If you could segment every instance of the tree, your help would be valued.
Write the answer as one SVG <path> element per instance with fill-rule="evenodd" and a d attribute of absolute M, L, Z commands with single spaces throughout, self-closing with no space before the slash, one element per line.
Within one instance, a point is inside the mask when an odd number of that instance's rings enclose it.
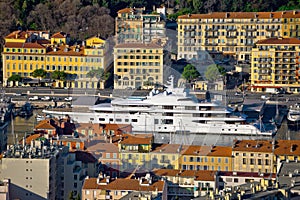
<path fill-rule="evenodd" d="M 55 71 L 51 73 L 51 78 L 55 80 L 61 81 L 65 81 L 67 76 L 67 73 L 63 71 L 61 71 L 55 70 Z"/>
<path fill-rule="evenodd" d="M 98 89 L 100 87 L 100 83 L 103 81 L 109 80 L 108 79 L 110 75 L 110 73 L 109 72 L 105 72 L 103 68 L 99 68 L 97 69 L 93 69 L 88 72 L 86 76 L 91 79 L 93 78 L 97 78 L 98 82 L 98 87 L 97 85 Z"/>
<path fill-rule="evenodd" d="M 193 65 L 189 64 L 185 66 L 182 75 L 183 78 L 190 83 L 193 80 L 199 77 L 200 75 L 200 73 L 198 71 Z"/>
<path fill-rule="evenodd" d="M 215 64 L 211 64 L 213 65 L 209 65 L 206 70 L 205 73 L 205 77 L 207 80 L 212 82 L 216 80 L 220 75 L 220 74 L 219 70 Z"/>
<path fill-rule="evenodd" d="M 16 82 L 20 82 L 22 80 L 21 76 L 17 74 L 14 74 L 10 76 L 7 80 L 9 82 L 13 82 L 13 85 L 14 87 Z"/>
<path fill-rule="evenodd" d="M 43 78 L 45 78 L 47 73 L 48 72 L 43 69 L 41 67 L 40 69 L 36 69 L 32 72 L 32 76 L 35 78 L 39 77 L 37 78 L 39 78 L 39 82 L 40 84 L 40 79 Z"/>

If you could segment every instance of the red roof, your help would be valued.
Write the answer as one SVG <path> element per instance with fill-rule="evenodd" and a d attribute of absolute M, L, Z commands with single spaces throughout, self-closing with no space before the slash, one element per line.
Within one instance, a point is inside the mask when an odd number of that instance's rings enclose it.
<path fill-rule="evenodd" d="M 158 190 L 159 191 L 163 191 L 164 186 L 165 182 L 163 181 L 158 181 L 154 182 L 148 186 L 146 185 L 140 185 L 139 180 L 135 179 L 123 179 L 119 178 L 112 181 L 107 184 L 108 185 L 102 184 L 97 184 L 97 178 L 89 178 L 85 180 L 82 188 L 85 189 L 94 189 L 111 190 L 115 190 L 134 191 L 154 191 Z"/>
<path fill-rule="evenodd" d="M 63 32 L 56 32 L 58 33 L 54 33 L 51 37 L 52 38 L 66 38 L 67 34 Z"/>
<path fill-rule="evenodd" d="M 256 43 L 259 44 L 267 44 L 265 45 L 274 44 L 296 44 L 300 45 L 300 40 L 296 38 L 268 38 L 270 39 L 261 40 Z"/>
<path fill-rule="evenodd" d="M 36 42 L 34 43 L 21 43 L 11 42 L 7 42 L 6 44 L 5 42 L 5 47 L 10 48 L 40 48 L 44 49 L 46 48 L 42 45 Z"/>
<path fill-rule="evenodd" d="M 279 11 L 277 12 L 214 12 L 206 14 L 190 14 L 179 16 L 178 19 L 227 19 L 257 19 L 255 18 L 262 19 L 274 19 L 274 18 L 278 19 L 285 18 L 300 18 L 300 13 L 296 11 Z"/>

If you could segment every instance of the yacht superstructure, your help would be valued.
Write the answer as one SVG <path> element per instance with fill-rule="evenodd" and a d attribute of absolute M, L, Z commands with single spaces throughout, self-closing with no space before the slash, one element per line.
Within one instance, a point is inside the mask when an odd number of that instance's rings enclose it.
<path fill-rule="evenodd" d="M 147 97 L 138 97 L 118 98 L 111 101 L 111 103 L 103 103 L 96 105 L 90 107 L 88 112 L 78 112 L 74 110 L 66 112 L 51 110 L 45 110 L 42 112 L 56 116 L 69 115 L 74 121 L 88 123 L 88 122 L 97 123 L 101 123 L 132 124 L 134 132 L 143 133 L 157 133 L 161 132 L 168 133 L 184 132 L 206 134 L 243 135 L 257 135 L 272 136 L 275 132 L 275 130 L 264 131 L 261 127 L 255 126 L 252 124 L 246 124 L 246 117 L 239 113 L 234 112 L 229 108 L 223 106 L 218 102 L 212 102 L 205 100 L 199 100 L 194 96 L 189 94 L 189 90 L 182 88 L 173 88 L 171 83 L 167 90 L 163 92 L 156 90 L 152 90 Z"/>

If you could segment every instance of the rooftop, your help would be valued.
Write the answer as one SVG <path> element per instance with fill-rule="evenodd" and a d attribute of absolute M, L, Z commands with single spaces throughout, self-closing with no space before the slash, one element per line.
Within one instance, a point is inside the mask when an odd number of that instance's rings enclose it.
<path fill-rule="evenodd" d="M 163 47 L 157 44 L 153 43 L 146 44 L 144 43 L 121 43 L 123 44 L 118 44 L 113 48 L 129 48 L 144 49 L 162 49 Z"/>
<path fill-rule="evenodd" d="M 163 144 L 161 145 L 155 146 L 152 151 L 152 153 L 164 153 L 162 154 L 168 153 L 181 154 L 186 150 L 188 146 L 176 144 Z"/>
<path fill-rule="evenodd" d="M 299 156 L 300 154 L 300 141 L 298 140 L 277 140 L 276 142 L 275 140 L 275 145 L 274 154 L 277 155 L 292 155 Z"/>
<path fill-rule="evenodd" d="M 266 44 L 264 45 L 275 44 L 285 44 L 296 45 L 300 45 L 300 40 L 296 38 L 269 38 L 267 39 L 261 40 L 256 43 L 258 45 L 262 45 Z"/>
<path fill-rule="evenodd" d="M 214 12 L 206 14 L 190 14 L 179 16 L 178 19 L 272 19 L 291 18 L 299 18 L 300 16 L 300 12 L 296 11 L 280 11 L 276 12 Z"/>
<path fill-rule="evenodd" d="M 272 151 L 272 142 L 267 140 L 236 140 L 235 142 L 234 140 L 233 149 L 231 150 L 235 151 L 239 151 L 256 152 L 267 152 L 271 153 Z"/>
<path fill-rule="evenodd" d="M 133 134 L 135 135 L 129 134 L 124 134 L 122 137 L 122 141 L 121 139 L 120 144 L 129 145 L 146 144 L 150 145 L 151 144 L 153 143 L 153 135 L 151 134 Z"/>
<path fill-rule="evenodd" d="M 215 171 L 201 170 L 198 171 L 194 170 L 183 170 L 165 169 L 157 169 L 159 170 L 154 170 L 154 174 L 161 177 L 168 176 L 175 177 L 173 176 L 184 177 L 192 177 L 196 179 L 194 180 L 201 181 L 214 181 L 216 172 Z"/>
<path fill-rule="evenodd" d="M 92 189 L 112 190 L 139 191 L 154 191 L 159 190 L 157 191 L 162 192 L 164 187 L 164 181 L 157 181 L 147 186 L 148 185 L 142 185 L 140 184 L 138 179 L 124 179 L 120 178 L 113 180 L 106 185 L 104 183 L 103 185 L 97 184 L 97 178 L 87 178 L 89 179 L 85 179 L 83 186 L 83 190 Z"/>
<path fill-rule="evenodd" d="M 187 155 L 204 156 L 212 156 L 231 157 L 232 155 L 232 149 L 231 147 L 219 146 L 189 146 L 183 153 L 183 155 Z"/>

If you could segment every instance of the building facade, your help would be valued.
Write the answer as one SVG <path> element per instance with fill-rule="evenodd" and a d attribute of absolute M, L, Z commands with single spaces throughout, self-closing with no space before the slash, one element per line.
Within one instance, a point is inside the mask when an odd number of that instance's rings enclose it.
<path fill-rule="evenodd" d="M 145 8 L 126 8 L 118 11 L 118 14 L 115 21 L 116 21 L 115 29 L 116 31 L 116 40 L 118 44 L 123 43 L 134 43 L 138 42 L 147 43 L 151 43 L 153 40 L 166 37 L 165 21 L 162 19 L 160 14 L 150 14 L 145 12 Z"/>
<path fill-rule="evenodd" d="M 180 160 L 180 169 L 187 170 L 202 170 L 223 171 L 231 171 L 232 169 L 232 151 L 231 147 L 215 146 L 189 146 L 182 154 Z"/>
<path fill-rule="evenodd" d="M 56 33 L 50 36 L 49 32 L 35 31 L 14 31 L 5 37 L 5 43 L 2 55 L 3 63 L 3 82 L 4 86 L 10 86 L 14 84 L 10 82 L 9 83 L 8 78 L 15 74 L 20 75 L 23 79 L 19 85 L 43 84 L 55 87 L 90 88 L 103 88 L 103 84 L 96 78 L 86 76 L 89 71 L 101 68 L 106 71 L 112 63 L 112 56 L 107 53 L 109 47 L 108 43 L 100 38 L 96 37 L 89 38 L 83 44 L 70 46 L 68 42 L 68 35 L 62 32 Z M 44 69 L 47 73 L 46 77 L 34 81 L 32 74 L 35 69 Z M 53 71 L 62 71 L 66 73 L 66 77 L 62 79 L 52 77 Z"/>
<path fill-rule="evenodd" d="M 251 53 L 252 54 L 251 67 L 251 90 L 257 92 L 274 92 L 283 88 L 290 92 L 300 93 L 300 75 L 298 71 L 300 64 L 300 40 L 295 38 L 271 38 L 263 40 L 257 42 Z"/>
<path fill-rule="evenodd" d="M 255 172 L 263 174 L 264 173 L 276 173 L 276 169 L 274 172 L 274 152 L 273 148 L 272 141 L 264 140 L 238 140 L 234 142 L 232 150 L 233 162 L 233 171 L 240 172 Z"/>
<path fill-rule="evenodd" d="M 183 15 L 178 17 L 178 59 L 184 58 L 189 59 L 195 58 L 198 50 L 202 50 L 216 52 L 222 52 L 231 55 L 235 55 L 235 58 L 240 61 L 251 61 L 251 50 L 253 46 L 257 41 L 269 38 L 278 37 L 283 37 L 285 38 L 292 37 L 296 38 L 300 36 L 300 13 L 297 11 L 282 11 L 280 12 L 216 12 L 205 14 L 193 14 Z"/>
<path fill-rule="evenodd" d="M 128 44 L 119 44 L 114 47 L 114 89 L 139 88 L 145 88 L 152 87 L 158 84 L 163 84 L 164 62 L 164 51 L 162 46 L 153 43 L 149 44 L 137 43 L 132 43 Z"/>

